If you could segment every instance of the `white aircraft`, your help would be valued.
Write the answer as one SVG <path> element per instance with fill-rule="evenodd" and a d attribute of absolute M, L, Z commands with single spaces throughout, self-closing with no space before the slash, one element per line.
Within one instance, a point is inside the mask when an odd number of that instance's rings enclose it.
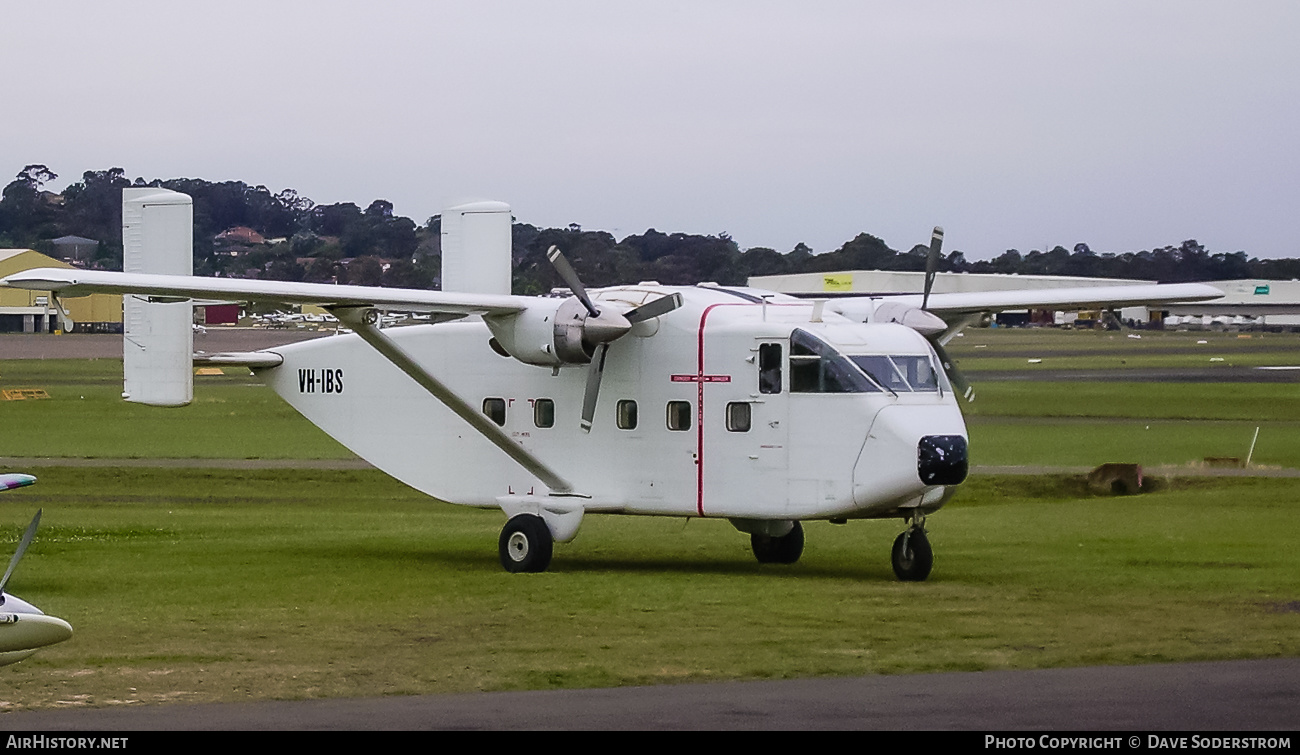
<path fill-rule="evenodd" d="M 124 272 L 38 269 L 8 276 L 3 284 L 69 296 L 98 292 L 125 294 L 125 397 L 132 402 L 176 406 L 192 400 L 191 298 L 322 305 L 354 333 L 255 352 L 206 357 L 207 363 L 247 365 L 310 421 L 381 470 L 436 499 L 503 511 L 508 519 L 499 538 L 500 561 L 509 572 L 543 572 L 552 559 L 553 542 L 570 542 L 588 512 L 724 518 L 748 535 L 760 562 L 793 563 L 805 545 L 801 521 L 900 517 L 906 524 L 893 547 L 892 564 L 900 580 L 925 580 L 933 563 L 924 520 L 948 501 L 967 472 L 967 434 L 941 345 L 982 313 L 999 309 L 1072 305 L 1112 306 L 1218 298 L 1219 290 L 1194 284 L 932 295 L 908 297 L 808 301 L 754 289 L 716 286 L 676 287 L 649 282 L 588 292 L 557 249 L 548 255 L 571 291 L 560 297 L 510 296 L 511 208 L 496 201 L 450 207 L 442 216 L 443 291 L 192 277 L 190 197 L 163 189 L 124 189 Z M 430 315 L 429 323 L 383 330 L 378 325 L 385 310 Z M 942 233 L 936 228 L 931 259 L 938 256 Z"/>
<path fill-rule="evenodd" d="M 34 537 L 42 513 L 38 511 L 26 530 L 4 576 L 0 580 L 0 666 L 12 664 L 31 656 L 40 648 L 61 642 L 71 637 L 73 628 L 64 620 L 46 615 L 36 607 L 10 594 L 5 594 L 5 588 L 16 566 Z M 22 474 L 0 474 L 0 491 L 14 489 L 36 483 L 36 477 Z"/>

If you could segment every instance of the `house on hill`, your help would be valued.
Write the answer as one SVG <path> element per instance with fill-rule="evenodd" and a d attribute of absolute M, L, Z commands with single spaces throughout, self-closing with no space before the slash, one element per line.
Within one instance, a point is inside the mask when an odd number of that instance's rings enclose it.
<path fill-rule="evenodd" d="M 265 243 L 265 238 L 253 229 L 245 226 L 238 226 L 226 230 L 216 235 L 213 240 L 219 245 L 225 246 L 242 245 L 253 245 Z"/>

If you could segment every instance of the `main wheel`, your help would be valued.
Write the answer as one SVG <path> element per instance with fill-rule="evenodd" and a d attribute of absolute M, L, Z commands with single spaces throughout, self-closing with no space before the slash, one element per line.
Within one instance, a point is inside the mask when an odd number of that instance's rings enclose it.
<path fill-rule="evenodd" d="M 770 563 L 793 564 L 799 560 L 804 546 L 804 533 L 800 522 L 794 521 L 792 530 L 784 536 L 777 537 L 755 534 L 751 534 L 751 545 L 756 559 L 761 563 Z"/>
<path fill-rule="evenodd" d="M 535 572 L 543 572 L 548 568 L 553 552 L 553 540 L 549 529 L 541 517 L 530 514 L 521 514 L 509 519 L 502 531 L 499 540 L 500 561 L 505 570 L 512 573 Z"/>
<path fill-rule="evenodd" d="M 904 581 L 924 581 L 929 575 L 933 565 L 933 557 L 932 550 L 924 531 L 918 527 L 900 534 L 894 543 L 892 551 L 892 565 L 898 579 Z"/>

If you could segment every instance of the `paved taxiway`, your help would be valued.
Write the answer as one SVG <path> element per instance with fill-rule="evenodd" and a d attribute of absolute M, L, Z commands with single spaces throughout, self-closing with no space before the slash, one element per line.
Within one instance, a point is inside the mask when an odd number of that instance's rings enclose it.
<path fill-rule="evenodd" d="M 880 676 L 621 688 L 350 699 L 38 711 L 0 714 L 0 727 L 9 731 L 116 730 L 532 730 L 746 730 L 769 729 L 822 730 L 855 729 L 1014 731 L 1034 730 L 1185 731 L 1193 732 L 1295 730 L 1300 724 L 1300 659 L 1267 659 L 1138 666 Z"/>

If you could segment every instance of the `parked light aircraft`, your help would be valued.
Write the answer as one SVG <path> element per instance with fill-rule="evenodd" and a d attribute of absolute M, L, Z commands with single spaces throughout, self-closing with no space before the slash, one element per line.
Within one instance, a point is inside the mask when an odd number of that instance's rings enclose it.
<path fill-rule="evenodd" d="M 42 514 L 39 510 L 26 530 L 4 576 L 0 580 L 0 666 L 15 663 L 33 655 L 40 648 L 66 640 L 72 636 L 72 627 L 65 621 L 56 617 L 46 615 L 36 607 L 10 594 L 5 594 L 5 588 L 15 568 L 33 539 Z M 0 474 L 0 491 L 31 485 L 37 481 L 34 476 L 22 474 Z"/>
<path fill-rule="evenodd" d="M 892 550 L 893 567 L 900 580 L 925 580 L 933 563 L 924 520 L 948 501 L 967 473 L 967 433 L 952 383 L 969 392 L 943 351 L 943 343 L 986 311 L 1032 307 L 1112 307 L 1214 298 L 1221 292 L 1203 285 L 1159 285 L 931 295 L 932 269 L 921 296 L 810 301 L 755 289 L 709 285 L 681 287 L 648 282 L 587 292 L 558 249 L 548 255 L 570 290 L 558 297 L 510 296 L 511 208 L 497 201 L 453 206 L 442 215 L 443 291 L 193 277 L 191 258 L 191 204 L 188 196 L 159 189 L 124 189 L 124 272 L 38 269 L 9 276 L 4 284 L 70 296 L 99 292 L 124 294 L 125 398 L 154 405 L 184 405 L 192 399 L 191 298 L 321 305 L 354 333 L 255 352 L 205 357 L 208 363 L 247 365 L 310 421 L 381 470 L 441 501 L 502 510 L 508 519 L 499 537 L 500 561 L 509 572 L 542 572 L 551 562 L 553 542 L 570 542 L 589 512 L 724 518 L 749 536 L 760 562 L 793 563 L 804 550 L 802 521 L 900 517 L 906 523 Z M 429 323 L 382 330 L 386 310 L 429 315 Z M 943 234 L 936 228 L 930 258 L 937 258 Z"/>

